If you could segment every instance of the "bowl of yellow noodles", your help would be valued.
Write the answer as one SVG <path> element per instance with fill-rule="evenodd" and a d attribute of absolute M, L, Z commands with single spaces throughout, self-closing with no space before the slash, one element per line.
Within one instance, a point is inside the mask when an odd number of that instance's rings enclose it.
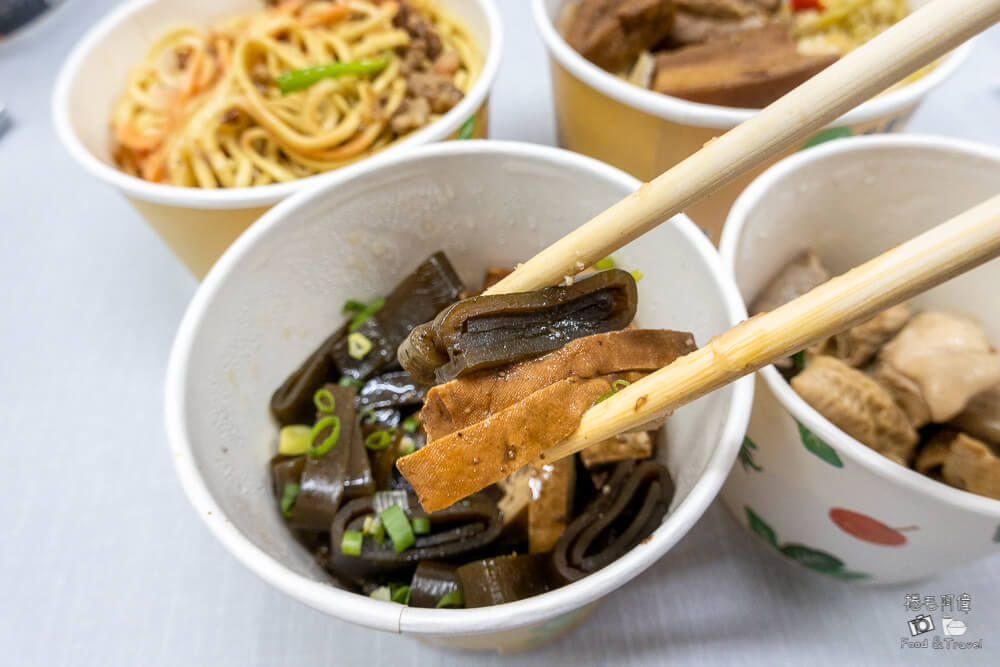
<path fill-rule="evenodd" d="M 279 201 L 338 170 L 434 141 L 486 136 L 487 97 L 498 70 L 502 38 L 500 19 L 491 0 L 132 0 L 113 11 L 89 31 L 69 55 L 55 84 L 53 118 L 61 142 L 82 168 L 121 191 L 190 270 L 201 278 L 227 246 L 254 220 Z"/>

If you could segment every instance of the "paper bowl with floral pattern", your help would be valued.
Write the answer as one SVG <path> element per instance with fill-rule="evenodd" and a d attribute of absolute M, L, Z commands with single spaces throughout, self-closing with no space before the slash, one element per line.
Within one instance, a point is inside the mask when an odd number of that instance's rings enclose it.
<path fill-rule="evenodd" d="M 249 228 L 213 267 L 197 291 L 177 334 L 169 365 L 166 392 L 166 420 L 170 444 L 180 479 L 196 511 L 228 551 L 267 582 L 302 602 L 345 621 L 380 630 L 406 634 L 436 645 L 507 652 L 530 649 L 582 624 L 593 604 L 653 564 L 691 528 L 715 497 L 740 449 L 752 400 L 752 378 L 746 378 L 678 410 L 665 424 L 657 456 L 672 473 L 677 489 L 666 517 L 656 531 L 619 559 L 579 581 L 536 596 L 496 606 L 460 610 L 412 608 L 338 589 L 310 552 L 294 539 L 281 518 L 269 479 L 268 462 L 275 450 L 277 430 L 267 407 L 273 390 L 341 321 L 340 307 L 347 298 L 368 300 L 384 293 L 431 253 L 444 249 L 467 285 L 481 281 L 486 266 L 514 266 L 639 187 L 634 178 L 591 159 L 559 149 L 507 142 L 462 141 L 423 146 L 379 165 L 367 164 L 282 202 Z M 614 254 L 620 266 L 640 268 L 638 324 L 646 327 L 690 330 L 700 344 L 745 318 L 745 308 L 709 240 L 681 214 Z"/>
<path fill-rule="evenodd" d="M 757 391 L 747 438 L 722 494 L 725 503 L 741 523 L 784 556 L 814 570 L 845 581 L 882 584 L 914 580 L 1000 552 L 1000 501 L 948 486 L 891 461 L 845 433 L 807 404 L 772 365 L 757 373 Z M 928 229 L 994 194 L 1000 189 L 1000 149 L 944 138 L 912 136 L 863 137 L 833 142 L 782 161 L 764 173 L 737 200 L 723 230 L 721 252 L 748 304 L 779 269 L 803 250 L 813 247 L 832 274 L 840 273 Z M 997 308 L 1000 262 L 995 260 L 913 299 L 913 311 L 934 310 L 964 315 L 980 324 L 992 342 L 1000 344 L 1000 312 Z"/>
<path fill-rule="evenodd" d="M 122 193 L 184 264 L 200 279 L 243 229 L 278 202 L 335 172 L 327 172 L 292 181 L 254 187 L 205 189 L 148 182 L 118 170 L 111 155 L 110 113 L 123 91 L 130 70 L 139 63 L 155 40 L 169 29 L 182 25 L 210 26 L 228 18 L 262 9 L 264 0 L 132 0 L 121 5 L 99 21 L 72 50 L 58 76 L 52 102 L 53 119 L 61 143 L 77 163 L 96 178 Z M 487 133 L 487 100 L 499 67 L 502 44 L 502 25 L 493 0 L 439 0 L 440 4 L 468 27 L 485 62 L 480 76 L 460 103 L 434 122 L 360 162 L 375 161 L 419 145 L 455 138 L 485 138 Z M 361 162 L 340 168 L 351 169 Z"/>
<path fill-rule="evenodd" d="M 532 0 L 534 20 L 549 53 L 558 140 L 561 146 L 607 162 L 644 181 L 650 180 L 698 150 L 707 142 L 751 117 L 755 110 L 691 102 L 633 85 L 589 62 L 569 45 L 559 31 L 559 18 L 564 6 L 576 0 Z M 967 42 L 945 58 L 930 72 L 913 82 L 872 99 L 846 114 L 819 133 L 786 153 L 833 138 L 902 131 L 911 116 L 928 93 L 953 74 L 970 52 L 972 44 Z M 739 193 L 758 175 L 781 157 L 771 160 L 688 207 L 686 213 L 717 242 L 726 216 Z M 910 0 L 915 9 L 929 0 Z"/>

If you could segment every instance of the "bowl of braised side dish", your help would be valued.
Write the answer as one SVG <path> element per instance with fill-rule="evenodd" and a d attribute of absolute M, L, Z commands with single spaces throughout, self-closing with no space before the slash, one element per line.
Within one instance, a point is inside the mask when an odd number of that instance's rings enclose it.
<path fill-rule="evenodd" d="M 724 501 L 741 522 L 786 557 L 834 578 L 863 583 L 887 583 L 912 580 L 995 553 L 1000 537 L 1000 316 L 996 308 L 996 285 L 1000 283 L 1000 261 L 988 263 L 758 372 L 755 406 L 742 451 L 723 492 Z M 768 311 L 994 194 L 1000 179 L 1000 150 L 940 137 L 861 137 L 837 142 L 788 158 L 767 171 L 739 198 L 724 228 L 721 252 L 733 273 L 751 314 Z"/>
<path fill-rule="evenodd" d="M 601 160 L 648 181 L 692 154 L 713 138 L 745 121 L 755 112 L 921 7 L 928 0 L 533 0 L 533 18 L 549 52 L 559 145 Z M 921 70 L 882 94 L 851 111 L 792 151 L 836 137 L 900 131 L 928 92 L 950 76 L 971 51 L 967 43 L 936 64 Z M 717 241 L 726 215 L 738 195 L 767 165 L 743 176 L 689 207 L 685 212 Z"/>
<path fill-rule="evenodd" d="M 611 167 L 566 151 L 511 142 L 447 142 L 347 173 L 278 205 L 243 235 L 208 274 L 184 318 L 172 352 L 166 395 L 167 425 L 180 479 L 198 513 L 230 552 L 262 578 L 295 598 L 342 620 L 447 646 L 506 651 L 528 650 L 581 624 L 595 603 L 652 564 L 680 539 L 711 503 L 738 453 L 752 402 L 752 379 L 747 377 L 634 432 L 611 438 L 556 462 L 538 456 L 576 430 L 586 410 L 744 319 L 747 313 L 708 239 L 682 214 L 592 266 L 581 265 L 556 285 L 516 294 L 482 293 L 541 249 L 639 187 L 638 181 Z"/>

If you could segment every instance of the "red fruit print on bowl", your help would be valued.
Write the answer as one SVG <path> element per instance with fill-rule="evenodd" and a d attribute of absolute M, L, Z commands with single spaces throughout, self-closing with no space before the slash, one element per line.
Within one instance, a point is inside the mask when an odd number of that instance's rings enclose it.
<path fill-rule="evenodd" d="M 843 531 L 861 540 L 875 544 L 886 546 L 901 546 L 907 542 L 906 536 L 899 529 L 895 529 L 871 517 L 843 508 L 832 508 L 829 513 L 831 520 Z M 917 529 L 916 525 L 906 528 L 905 530 Z"/>

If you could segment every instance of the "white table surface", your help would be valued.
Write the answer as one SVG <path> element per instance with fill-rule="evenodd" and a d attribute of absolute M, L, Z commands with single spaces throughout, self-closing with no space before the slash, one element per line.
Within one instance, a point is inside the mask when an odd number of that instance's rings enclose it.
<path fill-rule="evenodd" d="M 72 45 L 116 0 L 72 0 L 28 37 L 0 47 L 0 99 L 12 112 L 15 127 L 0 139 L 0 571 L 0 665 L 213 665 L 337 665 L 662 664 L 736 665 L 889 664 L 1000 664 L 1000 556 L 910 586 L 878 589 L 856 588 L 792 566 L 743 531 L 717 502 L 678 546 L 658 564 L 610 597 L 580 631 L 529 655 L 503 656 L 445 652 L 334 620 L 288 599 L 249 573 L 219 546 L 190 508 L 175 479 L 162 426 L 162 384 L 171 339 L 197 284 L 121 197 L 84 174 L 59 147 L 50 122 L 49 101 L 56 70 Z M 552 104 L 544 49 L 531 23 L 526 0 L 498 0 L 505 22 L 507 54 L 492 98 L 492 137 L 553 144 Z M 910 131 L 943 134 L 1000 144 L 1000 28 L 981 38 L 970 61 L 926 102 L 914 119 Z M 971 593 L 970 636 L 983 637 L 984 649 L 961 654 L 899 649 L 900 638 L 906 635 L 904 594 Z"/>

